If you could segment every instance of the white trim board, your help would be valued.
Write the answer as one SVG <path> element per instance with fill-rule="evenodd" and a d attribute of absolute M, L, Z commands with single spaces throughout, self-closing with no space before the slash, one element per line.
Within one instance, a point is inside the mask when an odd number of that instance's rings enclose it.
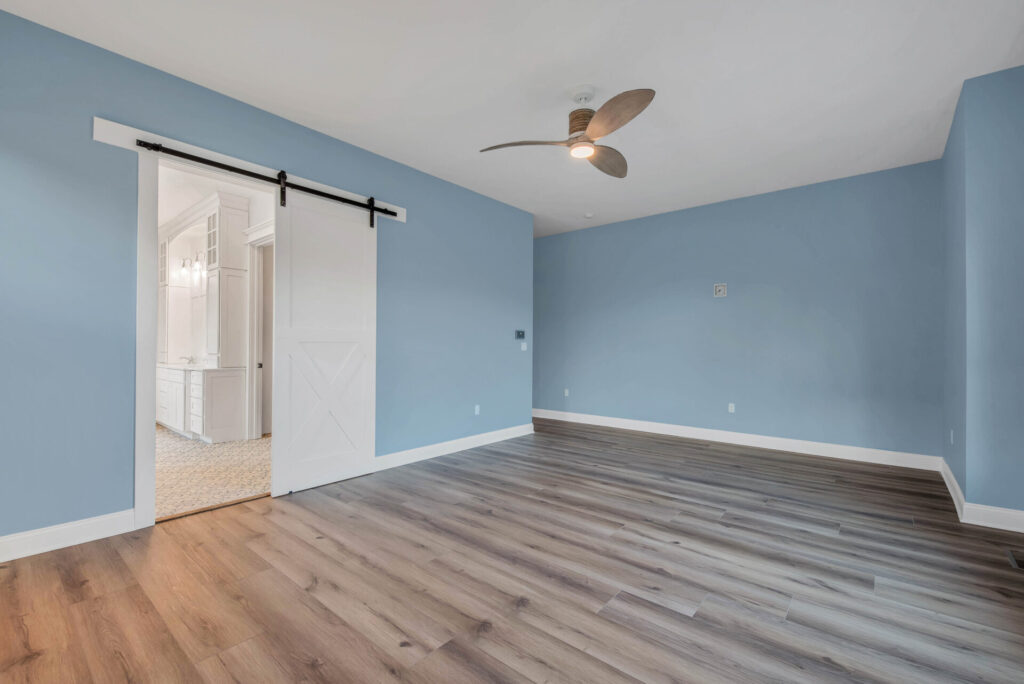
<path fill-rule="evenodd" d="M 345 480 L 458 452 L 503 441 L 533 433 L 534 429 L 532 422 L 494 431 L 472 435 L 448 441 L 414 448 L 375 457 L 373 463 L 345 473 L 339 481 Z"/>
<path fill-rule="evenodd" d="M 532 422 L 489 432 L 472 435 L 456 439 L 401 451 L 379 456 L 375 459 L 377 467 L 374 472 L 413 463 L 499 442 L 534 433 L 534 428 Z"/>
<path fill-rule="evenodd" d="M 37 529 L 11 534 L 0 538 L 0 562 L 21 558 L 135 530 L 133 508 L 121 511 Z"/>
<path fill-rule="evenodd" d="M 935 471 L 940 471 L 944 461 L 941 457 L 794 439 L 654 422 L 533 408 L 533 417 L 595 425 L 709 441 L 833 458 Z"/>
<path fill-rule="evenodd" d="M 942 458 L 940 471 L 944 481 L 955 505 L 958 517 L 963 522 L 965 522 L 965 498 L 959 485 L 947 462 Z"/>
<path fill-rule="evenodd" d="M 137 529 L 155 524 L 155 472 L 156 406 L 157 314 L 158 282 L 153 276 L 158 270 L 158 185 L 159 161 L 154 154 L 139 154 L 138 161 L 136 327 L 134 437 L 134 523 Z"/>
<path fill-rule="evenodd" d="M 262 222 L 251 226 L 243 231 L 246 237 L 246 241 L 248 245 L 257 247 L 273 243 L 275 230 L 275 218 L 272 217 Z"/>
<path fill-rule="evenodd" d="M 658 434 L 832 458 L 933 471 L 941 473 L 955 506 L 959 520 L 963 523 L 1016 532 L 1024 532 L 1024 510 L 996 507 L 966 502 L 961 489 L 948 464 L 943 457 L 761 435 L 638 420 L 534 408 L 533 417 Z"/>
<path fill-rule="evenodd" d="M 137 529 L 133 508 L 122 511 L 0 537 L 0 562 L 7 561 L 124 533 Z M 478 434 L 376 457 L 373 469 L 346 474 L 346 479 L 499 442 L 533 433 L 533 424 L 529 423 Z"/>
<path fill-rule="evenodd" d="M 1024 533 L 1024 511 L 1016 509 L 997 507 L 973 503 L 965 503 L 962 515 L 960 517 L 961 522 L 968 524 L 976 525 L 1010 531 Z"/>

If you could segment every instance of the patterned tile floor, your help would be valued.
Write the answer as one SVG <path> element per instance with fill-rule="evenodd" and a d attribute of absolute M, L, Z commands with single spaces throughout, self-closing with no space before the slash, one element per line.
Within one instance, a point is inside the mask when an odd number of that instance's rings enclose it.
<path fill-rule="evenodd" d="M 270 435 L 254 440 L 207 444 L 199 440 L 190 440 L 158 425 L 156 436 L 156 518 L 161 518 L 262 494 L 270 490 Z"/>

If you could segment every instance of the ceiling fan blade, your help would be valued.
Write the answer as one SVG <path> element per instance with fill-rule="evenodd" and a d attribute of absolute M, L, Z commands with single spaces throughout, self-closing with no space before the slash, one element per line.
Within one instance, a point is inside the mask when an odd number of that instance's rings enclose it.
<path fill-rule="evenodd" d="M 480 152 L 484 152 L 503 148 L 521 146 L 545 145 L 564 146 L 569 146 L 569 141 L 531 141 L 519 141 L 506 143 L 493 146 L 482 149 Z"/>
<path fill-rule="evenodd" d="M 626 124 L 639 114 L 648 106 L 655 96 L 655 91 L 651 89 L 637 89 L 620 93 L 601 106 L 592 118 L 587 127 L 585 133 L 591 140 L 596 140 L 609 134 Z"/>
<path fill-rule="evenodd" d="M 595 145 L 595 153 L 589 159 L 590 163 L 601 171 L 609 175 L 619 178 L 624 178 L 627 174 L 627 162 L 623 155 L 615 149 L 607 146 L 599 145 Z"/>

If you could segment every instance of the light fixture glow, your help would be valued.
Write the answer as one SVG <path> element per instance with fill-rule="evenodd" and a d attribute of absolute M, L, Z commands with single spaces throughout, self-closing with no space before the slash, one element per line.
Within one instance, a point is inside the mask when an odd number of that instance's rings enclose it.
<path fill-rule="evenodd" d="M 588 142 L 577 142 L 570 146 L 570 153 L 572 157 L 582 159 L 591 157 L 595 153 L 595 149 L 592 143 Z"/>

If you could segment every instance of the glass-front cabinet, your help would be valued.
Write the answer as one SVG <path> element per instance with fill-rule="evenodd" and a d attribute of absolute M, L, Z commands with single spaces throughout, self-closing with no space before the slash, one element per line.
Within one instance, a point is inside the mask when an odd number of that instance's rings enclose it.
<path fill-rule="evenodd" d="M 219 266 L 218 254 L 219 250 L 218 216 L 216 212 L 206 217 L 206 265 L 207 269 L 215 268 Z"/>

